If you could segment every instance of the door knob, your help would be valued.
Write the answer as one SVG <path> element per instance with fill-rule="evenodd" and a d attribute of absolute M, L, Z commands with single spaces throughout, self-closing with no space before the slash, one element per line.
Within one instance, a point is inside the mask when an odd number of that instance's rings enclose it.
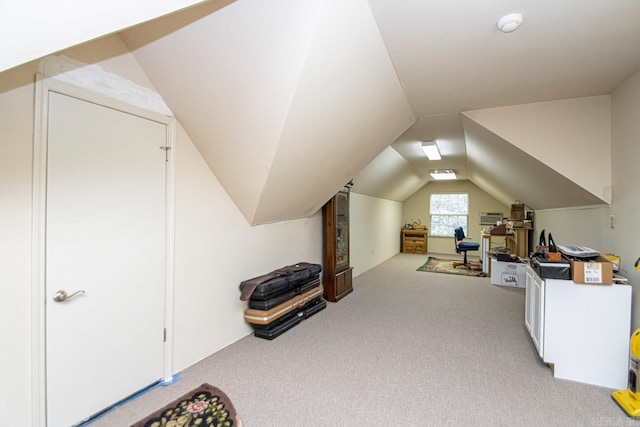
<path fill-rule="evenodd" d="M 83 290 L 79 290 L 69 295 L 68 295 L 66 291 L 62 290 L 59 290 L 54 294 L 53 299 L 56 302 L 63 302 L 68 299 L 70 299 L 79 294 L 83 294 L 86 292 Z"/>

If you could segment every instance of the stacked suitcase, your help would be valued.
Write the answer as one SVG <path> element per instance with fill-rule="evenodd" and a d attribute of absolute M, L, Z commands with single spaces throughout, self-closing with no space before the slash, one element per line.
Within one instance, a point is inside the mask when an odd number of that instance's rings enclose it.
<path fill-rule="evenodd" d="M 326 307 L 326 301 L 322 300 L 323 288 L 320 282 L 321 265 L 305 262 L 301 262 L 296 264 L 278 269 L 268 274 L 244 281 L 240 283 L 241 300 L 249 302 L 244 315 L 246 321 L 252 325 L 255 336 L 271 340 L 282 334 Z"/>

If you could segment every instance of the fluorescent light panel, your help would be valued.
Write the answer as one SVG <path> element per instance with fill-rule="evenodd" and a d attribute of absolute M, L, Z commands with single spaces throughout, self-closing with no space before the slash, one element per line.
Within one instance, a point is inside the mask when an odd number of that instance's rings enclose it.
<path fill-rule="evenodd" d="M 426 155 L 429 159 L 430 160 L 441 160 L 441 155 L 438 148 L 436 143 L 434 142 L 423 142 L 421 146 L 422 149 Z"/>
<path fill-rule="evenodd" d="M 457 177 L 454 171 L 449 169 L 445 170 L 439 170 L 431 171 L 430 174 L 434 180 L 453 180 L 457 179 Z"/>

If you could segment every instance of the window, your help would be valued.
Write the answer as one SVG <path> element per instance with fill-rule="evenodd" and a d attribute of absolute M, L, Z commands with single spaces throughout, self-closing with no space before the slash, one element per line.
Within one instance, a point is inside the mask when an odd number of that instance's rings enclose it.
<path fill-rule="evenodd" d="M 450 237 L 454 235 L 454 228 L 462 225 L 465 235 L 467 235 L 468 211 L 468 193 L 455 193 L 453 194 L 431 194 L 430 199 L 430 208 L 431 222 L 430 235 L 435 236 L 445 236 Z"/>

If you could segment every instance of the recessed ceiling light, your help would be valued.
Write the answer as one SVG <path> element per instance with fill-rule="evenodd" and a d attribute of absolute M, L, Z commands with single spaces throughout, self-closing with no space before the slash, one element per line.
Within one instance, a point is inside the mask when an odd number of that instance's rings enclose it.
<path fill-rule="evenodd" d="M 506 33 L 509 33 L 514 31 L 522 24 L 523 20 L 523 16 L 518 13 L 513 13 L 504 16 L 498 21 L 497 26 L 500 30 Z"/>
<path fill-rule="evenodd" d="M 422 149 L 426 155 L 429 159 L 430 160 L 441 160 L 441 155 L 438 148 L 436 143 L 434 142 L 423 142 L 421 146 Z"/>
<path fill-rule="evenodd" d="M 453 180 L 457 179 L 457 177 L 454 171 L 449 169 L 445 170 L 439 170 L 431 171 L 430 174 L 433 178 L 435 180 Z"/>

